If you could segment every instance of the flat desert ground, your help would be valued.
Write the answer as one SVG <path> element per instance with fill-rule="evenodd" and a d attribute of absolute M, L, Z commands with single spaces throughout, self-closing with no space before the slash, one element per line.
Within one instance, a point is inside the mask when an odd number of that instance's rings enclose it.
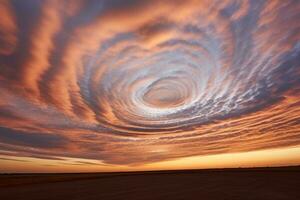
<path fill-rule="evenodd" d="M 122 200 L 151 199 L 157 200 L 162 199 L 164 200 L 169 199 L 175 200 L 180 199 L 185 200 L 189 199 L 206 200 L 300 200 L 300 167 L 281 167 L 277 168 L 260 168 L 238 169 L 220 169 L 198 170 L 163 171 L 141 172 L 107 173 L 88 173 L 66 174 L 4 174 L 0 175 L 0 199 L 5 200 L 89 200 L 109 200 L 118 199 Z"/>

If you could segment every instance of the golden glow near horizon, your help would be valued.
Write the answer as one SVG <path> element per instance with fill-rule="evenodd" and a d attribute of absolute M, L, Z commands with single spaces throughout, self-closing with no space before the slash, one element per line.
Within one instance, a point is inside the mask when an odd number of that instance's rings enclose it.
<path fill-rule="evenodd" d="M 133 165 L 129 166 L 121 165 L 113 165 L 101 163 L 97 160 L 82 159 L 76 158 L 62 158 L 62 161 L 41 159 L 26 157 L 20 157 L 0 156 L 1 166 L 0 170 L 7 173 L 24 172 L 22 173 L 43 172 L 59 173 L 66 172 L 107 172 L 130 171 L 172 170 L 183 169 L 198 169 L 221 168 L 234 168 L 257 167 L 289 166 L 300 165 L 300 147 L 294 147 L 292 148 L 274 149 L 249 152 L 233 153 L 203 156 L 197 156 L 175 159 L 147 164 Z"/>
<path fill-rule="evenodd" d="M 294 165 L 299 164 L 300 126 L 300 42 L 299 25 L 300 2 L 289 0 L 268 0 L 261 2 L 242 0 L 103 0 L 99 1 L 35 0 L 17 1 L 1 0 L 0 8 L 0 172 L 29 172 L 114 171 L 228 167 Z"/>

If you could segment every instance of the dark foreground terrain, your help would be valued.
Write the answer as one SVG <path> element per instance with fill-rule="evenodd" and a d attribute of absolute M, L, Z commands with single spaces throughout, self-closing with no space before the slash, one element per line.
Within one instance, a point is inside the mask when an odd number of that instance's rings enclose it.
<path fill-rule="evenodd" d="M 6 174 L 0 175 L 0 199 L 5 200 L 34 200 L 38 199 L 79 200 L 91 200 L 95 199 L 99 200 L 114 199 L 130 200 L 141 199 L 183 199 L 212 200 L 217 199 L 226 200 L 300 200 L 300 167 L 281 167 L 279 168 L 263 168 L 241 169 L 201 170 L 166 171 L 150 172 L 105 173 L 60 174 Z"/>

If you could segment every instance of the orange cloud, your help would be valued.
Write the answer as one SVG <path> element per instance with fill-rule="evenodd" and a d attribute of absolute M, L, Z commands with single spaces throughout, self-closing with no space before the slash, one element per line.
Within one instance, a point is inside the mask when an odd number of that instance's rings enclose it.
<path fill-rule="evenodd" d="M 17 27 L 15 17 L 13 12 L 9 1 L 8 0 L 4 0 L 0 2 L 0 11 L 1 15 L 0 28 L 0 54 L 5 55 L 10 55 L 14 50 L 16 46 L 17 42 Z"/>
<path fill-rule="evenodd" d="M 263 4 L 250 1 L 199 1 L 195 0 L 181 1 L 174 0 L 152 1 L 113 1 L 107 0 L 96 2 L 78 1 L 74 2 L 50 0 L 38 3 L 29 1 L 26 7 L 23 2 L 12 2 L 4 1 L 0 3 L 1 20 L 0 25 L 0 46 L 0 155 L 11 157 L 30 157 L 34 160 L 41 159 L 57 166 L 61 161 L 74 164 L 73 159 L 83 159 L 105 165 L 105 169 L 122 166 L 124 170 L 154 168 L 158 167 L 157 162 L 163 166 L 171 160 L 184 159 L 191 156 L 202 157 L 238 154 L 250 155 L 252 151 L 275 151 L 287 148 L 292 148 L 300 144 L 299 135 L 299 75 L 300 70 L 299 25 L 297 18 L 299 7 L 293 2 L 267 1 Z M 10 163 L 19 161 L 5 160 Z M 293 153 L 293 160 L 297 159 Z"/>

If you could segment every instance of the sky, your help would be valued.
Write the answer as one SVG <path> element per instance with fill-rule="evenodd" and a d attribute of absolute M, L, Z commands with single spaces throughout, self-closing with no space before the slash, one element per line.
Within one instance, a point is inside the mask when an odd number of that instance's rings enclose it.
<path fill-rule="evenodd" d="M 87 0 L 0 0 L 0 172 L 60 172 L 119 171 L 270 166 L 300 165 L 300 1 L 293 0 Z"/>

